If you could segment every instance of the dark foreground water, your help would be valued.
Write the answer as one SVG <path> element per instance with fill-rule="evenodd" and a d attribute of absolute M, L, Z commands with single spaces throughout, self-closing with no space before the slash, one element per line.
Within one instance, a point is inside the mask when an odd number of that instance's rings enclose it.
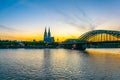
<path fill-rule="evenodd" d="M 114 49 L 107 52 L 103 51 L 105 50 L 100 50 L 94 51 L 94 49 L 92 50 L 87 50 L 88 53 L 86 53 L 79 51 L 74 50 L 58 49 L 0 49 L 0 80 L 120 80 L 120 55 L 119 53 L 120 49 L 118 50 L 114 50 Z M 111 53 L 112 50 L 115 53 Z M 98 52 L 101 51 L 103 52 Z"/>

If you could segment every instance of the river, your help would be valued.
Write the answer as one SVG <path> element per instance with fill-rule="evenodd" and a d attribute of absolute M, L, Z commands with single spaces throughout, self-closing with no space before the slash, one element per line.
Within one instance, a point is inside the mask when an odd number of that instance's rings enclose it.
<path fill-rule="evenodd" d="M 85 52 L 77 50 L 61 49 L 0 49 L 0 80 L 120 80 L 120 49 L 87 49 Z"/>

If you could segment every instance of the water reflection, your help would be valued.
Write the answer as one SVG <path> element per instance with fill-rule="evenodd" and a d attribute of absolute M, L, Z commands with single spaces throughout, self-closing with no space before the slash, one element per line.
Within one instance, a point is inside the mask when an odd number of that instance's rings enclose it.
<path fill-rule="evenodd" d="M 51 57 L 51 53 L 50 49 L 44 49 L 44 57 L 43 66 L 42 71 L 43 69 L 42 78 L 43 79 L 48 79 L 52 77 L 53 78 L 52 70 Z"/>
<path fill-rule="evenodd" d="M 60 49 L 1 49 L 0 52 L 0 80 L 119 80 L 120 78 L 120 58 L 120 54 L 111 54 L 107 53 L 106 55 L 106 50 L 102 50 L 102 53 L 97 50 L 90 50 L 85 53 L 81 51 L 74 50 Z"/>
<path fill-rule="evenodd" d="M 43 78 L 46 79 L 74 79 L 81 73 L 80 68 L 81 67 L 80 65 L 81 63 L 79 62 L 83 59 L 78 57 L 80 57 L 79 54 L 80 53 L 75 53 L 80 51 L 68 50 L 67 51 L 63 49 L 54 50 L 46 49 L 44 51 L 44 59 L 43 63 L 44 61 L 43 67 L 44 65 L 43 70 L 44 68 L 42 80 Z"/>
<path fill-rule="evenodd" d="M 120 62 L 119 64 L 120 60 L 120 52 L 119 54 L 120 49 L 89 49 L 86 51 L 90 57 L 92 61 L 92 68 L 96 69 L 95 73 L 96 72 L 99 73 L 99 76 L 106 79 L 106 80 L 110 79 L 108 80 L 119 80 L 120 78 L 119 74 L 120 74 L 119 70 L 120 68 Z"/>
<path fill-rule="evenodd" d="M 120 48 L 113 48 L 109 49 L 111 48 L 106 49 L 108 48 L 103 49 L 105 48 L 97 49 L 92 48 L 90 49 L 86 49 L 87 54 L 88 53 L 89 53 L 93 54 L 91 53 L 96 54 L 100 54 L 98 53 L 103 54 L 101 53 L 106 54 L 120 54 Z"/>

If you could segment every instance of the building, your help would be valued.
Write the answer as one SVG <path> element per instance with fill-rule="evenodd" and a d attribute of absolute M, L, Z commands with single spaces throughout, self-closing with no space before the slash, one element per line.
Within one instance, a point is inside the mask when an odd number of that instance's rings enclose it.
<path fill-rule="evenodd" d="M 44 36 L 44 42 L 54 42 L 54 37 L 51 37 L 51 36 L 50 27 L 48 31 L 48 33 L 45 27 Z"/>

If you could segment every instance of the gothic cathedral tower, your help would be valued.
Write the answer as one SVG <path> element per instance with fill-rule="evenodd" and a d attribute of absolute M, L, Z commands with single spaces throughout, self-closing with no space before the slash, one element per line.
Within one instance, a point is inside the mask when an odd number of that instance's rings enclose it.
<path fill-rule="evenodd" d="M 44 42 L 54 42 L 54 37 L 51 37 L 50 26 L 47 33 L 46 27 L 45 29 L 44 34 Z"/>
<path fill-rule="evenodd" d="M 46 41 L 47 35 L 46 27 L 45 26 L 44 37 L 44 41 Z"/>
<path fill-rule="evenodd" d="M 51 37 L 50 26 L 48 32 L 48 37 Z"/>

